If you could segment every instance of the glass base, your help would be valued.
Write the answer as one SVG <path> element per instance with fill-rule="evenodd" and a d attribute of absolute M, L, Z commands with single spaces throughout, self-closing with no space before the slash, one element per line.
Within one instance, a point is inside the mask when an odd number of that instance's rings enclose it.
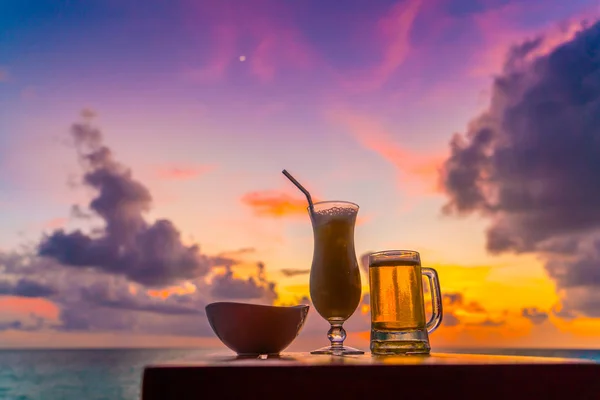
<path fill-rule="evenodd" d="M 371 341 L 370 350 L 373 355 L 425 355 L 430 354 L 430 346 L 427 332 L 425 329 L 421 330 L 406 331 L 402 332 L 384 331 L 372 329 L 371 334 Z"/>
<path fill-rule="evenodd" d="M 337 347 L 327 346 L 310 352 L 311 354 L 322 355 L 333 355 L 337 356 L 352 355 L 360 355 L 364 354 L 364 351 L 350 347 L 343 346 L 341 347 Z"/>

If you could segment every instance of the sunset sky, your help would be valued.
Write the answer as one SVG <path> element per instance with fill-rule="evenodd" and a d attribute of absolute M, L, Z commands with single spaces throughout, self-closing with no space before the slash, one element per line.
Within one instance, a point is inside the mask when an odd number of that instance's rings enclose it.
<path fill-rule="evenodd" d="M 438 269 L 444 296 L 445 320 L 430 340 L 438 347 L 600 347 L 600 134 L 600 2 L 596 0 L 533 0 L 207 1 L 33 0 L 1 2 L 0 16 L 0 347 L 209 345 L 217 343 L 202 311 L 207 303 L 224 300 L 293 305 L 306 300 L 314 239 L 304 197 L 280 172 L 285 167 L 320 200 L 348 200 L 360 206 L 355 238 L 358 259 L 370 251 L 411 248 L 420 252 L 424 265 Z M 350 346 L 368 349 L 369 310 L 367 296 L 347 325 Z M 305 350 L 325 344 L 327 325 L 314 310 L 295 347 Z M 367 275 L 363 273 L 363 290 L 368 293 Z"/>

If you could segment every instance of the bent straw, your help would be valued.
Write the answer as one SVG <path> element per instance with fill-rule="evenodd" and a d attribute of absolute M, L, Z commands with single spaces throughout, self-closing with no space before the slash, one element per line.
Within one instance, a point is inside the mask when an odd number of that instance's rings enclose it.
<path fill-rule="evenodd" d="M 295 178 L 284 169 L 282 172 L 298 189 L 303 192 L 306 197 L 309 204 L 309 207 L 312 213 L 313 208 L 313 204 L 312 199 L 310 194 Z"/>

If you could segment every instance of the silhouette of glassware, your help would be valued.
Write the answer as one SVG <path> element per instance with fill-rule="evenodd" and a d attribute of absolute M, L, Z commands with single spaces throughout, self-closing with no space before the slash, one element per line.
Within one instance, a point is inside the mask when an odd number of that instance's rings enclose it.
<path fill-rule="evenodd" d="M 311 354 L 346 355 L 365 354 L 360 350 L 344 346 L 346 335 L 343 324 L 355 311 L 361 300 L 361 281 L 360 272 L 355 252 L 354 239 L 354 230 L 359 206 L 353 203 L 340 201 L 326 201 L 316 203 L 308 209 L 311 217 L 314 239 L 314 246 L 313 257 L 310 275 L 310 294 L 315 310 L 331 324 L 327 335 L 330 341 L 330 345 L 311 352 Z"/>
<path fill-rule="evenodd" d="M 429 335 L 441 324 L 443 313 L 441 292 L 437 273 L 434 269 L 422 267 L 419 253 L 411 250 L 393 250 L 369 254 L 370 305 L 371 309 L 371 334 L 370 347 L 372 354 L 378 355 L 397 354 L 430 354 Z M 428 277 L 432 303 L 432 317 L 426 322 L 422 276 Z"/>

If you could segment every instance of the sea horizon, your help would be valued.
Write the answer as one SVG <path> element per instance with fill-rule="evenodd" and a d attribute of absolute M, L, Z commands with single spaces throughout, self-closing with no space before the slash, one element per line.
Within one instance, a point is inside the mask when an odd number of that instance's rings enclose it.
<path fill-rule="evenodd" d="M 144 346 L 137 347 L 135 346 L 116 346 L 106 347 L 83 346 L 67 347 L 38 347 L 32 346 L 0 347 L 0 351 L 55 351 L 69 351 L 84 350 L 88 351 L 119 350 L 204 350 L 208 349 L 223 352 L 233 352 L 225 347 L 217 346 Z M 526 347 L 514 346 L 506 347 L 496 346 L 492 347 L 488 346 L 474 347 L 444 347 L 440 346 L 431 349 L 435 352 L 446 351 L 452 352 L 459 351 L 467 351 L 472 352 L 486 350 L 497 350 L 501 351 L 510 350 L 529 350 L 552 351 L 596 351 L 600 352 L 600 348 L 578 347 L 563 347 L 559 348 L 547 347 Z M 284 350 L 285 353 L 290 352 L 294 353 L 303 352 L 301 349 Z"/>

